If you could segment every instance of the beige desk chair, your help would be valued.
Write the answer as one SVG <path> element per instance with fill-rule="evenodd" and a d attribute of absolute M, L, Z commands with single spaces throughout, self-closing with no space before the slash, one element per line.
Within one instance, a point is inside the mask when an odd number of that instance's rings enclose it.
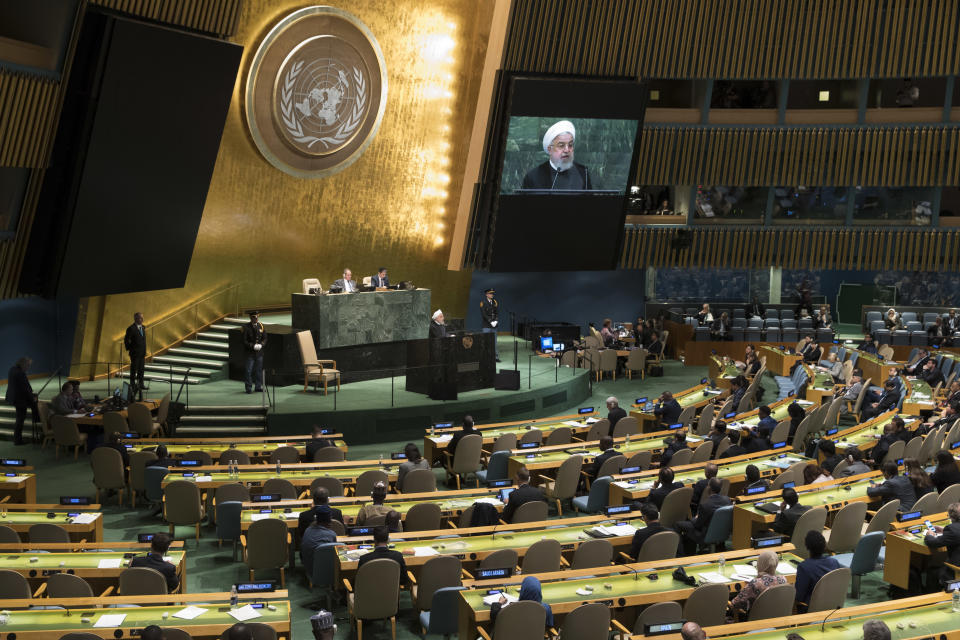
<path fill-rule="evenodd" d="M 140 403 L 132 403 L 127 408 L 127 421 L 131 429 L 146 438 L 162 435 L 162 429 L 160 424 L 154 420 L 149 408 L 145 405 Z"/>
<path fill-rule="evenodd" d="M 726 622 L 725 618 L 726 608 L 729 596 L 729 588 L 724 584 L 705 584 L 696 588 L 691 594 L 683 606 L 683 618 L 688 621 L 693 621 L 703 627 L 722 625 Z"/>
<path fill-rule="evenodd" d="M 347 605 L 352 627 L 356 626 L 357 640 L 362 640 L 363 622 L 369 620 L 389 618 L 391 623 L 391 633 L 393 640 L 396 640 L 396 617 L 398 610 L 400 564 L 386 558 L 369 561 L 359 568 L 353 585 L 348 581 L 344 581 L 347 591 Z"/>
<path fill-rule="evenodd" d="M 563 640 L 608 640 L 611 617 L 610 608 L 600 603 L 590 603 L 581 605 L 566 615 L 559 631 L 559 637 Z"/>
<path fill-rule="evenodd" d="M 840 568 L 831 571 L 821 577 L 813 589 L 807 611 L 812 612 L 833 610 L 843 608 L 851 578 L 851 572 L 849 568 Z"/>
<path fill-rule="evenodd" d="M 440 529 L 442 520 L 442 511 L 439 505 L 433 503 L 424 502 L 416 504 L 410 508 L 405 517 L 403 523 L 403 527 L 404 531 L 431 531 Z"/>
<path fill-rule="evenodd" d="M 389 488 L 389 479 L 387 475 L 384 471 L 377 469 L 372 469 L 364 472 L 357 478 L 354 491 L 355 495 L 365 497 L 370 495 L 374 487 L 378 483 L 382 483 Z"/>
<path fill-rule="evenodd" d="M 288 550 L 292 540 L 290 530 L 283 520 L 267 519 L 253 522 L 245 534 L 241 536 L 241 544 L 245 561 L 249 571 L 249 580 L 253 583 L 255 571 L 265 569 L 279 569 L 281 588 L 285 587 L 285 567 L 289 557 Z"/>
<path fill-rule="evenodd" d="M 777 618 L 784 618 L 792 614 L 796 594 L 795 587 L 789 584 L 771 586 L 763 591 L 754 601 L 748 612 L 747 621 Z"/>
<path fill-rule="evenodd" d="M 148 595 L 164 595 L 169 593 L 165 576 L 155 569 L 144 567 L 128 567 L 121 572 L 118 579 L 118 595 L 125 596 Z"/>
<path fill-rule="evenodd" d="M 182 480 L 175 480 L 166 485 L 164 489 L 164 516 L 169 526 L 169 534 L 174 537 L 176 525 L 191 525 L 195 527 L 196 540 L 199 541 L 200 531 L 200 523 L 203 519 L 204 512 L 201 500 L 199 487 L 193 482 Z"/>
<path fill-rule="evenodd" d="M 299 494 L 294 484 L 285 478 L 270 478 L 263 483 L 261 490 L 261 494 L 279 494 L 283 500 L 294 500 L 298 498 Z"/>
<path fill-rule="evenodd" d="M 280 446 L 272 451 L 269 459 L 269 463 L 275 465 L 278 461 L 282 464 L 294 464 L 300 462 L 299 450 L 291 446 Z"/>
<path fill-rule="evenodd" d="M 118 504 L 122 504 L 123 492 L 126 487 L 125 475 L 123 461 L 120 452 L 115 449 L 107 447 L 97 447 L 91 454 L 90 459 L 93 475 L 93 482 L 96 488 L 95 502 L 100 503 L 101 490 L 113 490 L 117 491 Z"/>
<path fill-rule="evenodd" d="M 323 287 L 319 279 L 315 278 L 306 278 L 302 280 L 302 294 L 310 294 L 312 289 L 315 291 L 323 291 Z"/>
<path fill-rule="evenodd" d="M 403 480 L 403 484 L 400 490 L 404 493 L 424 493 L 437 491 L 436 477 L 432 469 L 414 469 L 406 474 Z"/>
<path fill-rule="evenodd" d="M 477 627 L 478 634 L 485 640 L 524 640 L 542 638 L 544 634 L 546 615 L 546 611 L 539 603 L 531 601 L 518 601 L 505 608 L 501 609 L 494 624 L 492 636 L 483 627 Z"/>
<path fill-rule="evenodd" d="M 429 559 L 421 568 L 418 577 L 408 570 L 408 576 L 411 582 L 411 599 L 417 611 L 427 611 L 431 609 L 433 597 L 436 591 L 442 588 L 461 586 L 462 582 L 462 570 L 460 560 L 453 556 L 436 556 Z"/>
<path fill-rule="evenodd" d="M 304 370 L 304 391 L 306 392 L 311 381 L 314 383 L 314 390 L 318 382 L 323 384 L 324 395 L 326 395 L 329 382 L 335 382 L 338 392 L 340 388 L 340 373 L 334 360 L 326 359 L 322 360 L 318 359 L 311 331 L 301 331 L 296 333 Z"/>
<path fill-rule="evenodd" d="M 547 520 L 548 516 L 548 507 L 546 502 L 538 500 L 524 503 L 514 511 L 513 517 L 510 523 L 538 522 Z"/>
<path fill-rule="evenodd" d="M 32 543 L 71 543 L 69 534 L 64 528 L 56 524 L 50 523 L 38 523 L 31 526 L 28 531 L 28 540 Z"/>
<path fill-rule="evenodd" d="M 74 459 L 77 459 L 81 446 L 85 446 L 87 439 L 87 433 L 80 433 L 77 424 L 67 417 L 59 415 L 51 415 L 49 421 L 52 427 L 54 438 L 56 457 L 59 459 L 60 447 L 74 447 Z"/>
<path fill-rule="evenodd" d="M 555 572 L 560 570 L 561 566 L 561 546 L 559 541 L 547 538 L 536 542 L 528 548 L 524 556 L 522 567 L 522 572 L 527 575 L 539 573 Z"/>
<path fill-rule="evenodd" d="M 685 486 L 670 491 L 665 498 L 660 513 L 660 521 L 663 526 L 669 528 L 673 527 L 677 522 L 688 518 L 689 514 L 693 490 L 693 486 Z"/>
<path fill-rule="evenodd" d="M 570 455 L 561 465 L 557 472 L 556 480 L 544 479 L 543 486 L 546 496 L 550 500 L 556 501 L 557 515 L 562 517 L 562 500 L 571 499 L 576 495 L 583 459 L 583 455 Z"/>
<path fill-rule="evenodd" d="M 653 535 L 644 542 L 640 550 L 636 562 L 648 562 L 672 558 L 676 558 L 680 538 L 679 534 L 674 531 L 663 531 Z"/>
<path fill-rule="evenodd" d="M 569 567 L 573 570 L 609 566 L 613 558 L 613 546 L 608 540 L 602 539 L 591 539 L 580 544 L 575 551 Z"/>
<path fill-rule="evenodd" d="M 482 441 L 482 436 L 478 434 L 465 435 L 458 443 L 455 452 L 455 456 L 451 456 L 448 451 L 444 451 L 445 468 L 447 473 L 448 487 L 450 477 L 454 477 L 456 482 L 456 488 L 461 490 L 461 476 L 465 477 L 470 474 L 474 474 L 476 485 L 479 489 L 479 482 L 475 474 L 481 468 L 480 460 Z"/>
<path fill-rule="evenodd" d="M 314 454 L 313 462 L 339 462 L 345 460 L 345 454 L 342 450 L 335 446 L 328 446 L 317 450 Z"/>

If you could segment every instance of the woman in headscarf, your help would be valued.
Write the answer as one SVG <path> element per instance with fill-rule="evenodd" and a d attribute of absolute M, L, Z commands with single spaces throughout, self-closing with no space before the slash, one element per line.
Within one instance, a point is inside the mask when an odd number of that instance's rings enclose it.
<path fill-rule="evenodd" d="M 519 601 L 528 600 L 539 603 L 546 611 L 545 628 L 552 627 L 554 623 L 551 607 L 547 604 L 542 602 L 541 584 L 537 578 L 533 576 L 527 576 L 522 581 L 519 594 Z M 501 596 L 499 602 L 494 602 L 491 606 L 491 623 L 495 622 L 496 617 L 502 607 L 507 601 L 505 597 Z"/>
<path fill-rule="evenodd" d="M 730 608 L 735 612 L 741 612 L 745 615 L 749 610 L 758 596 L 770 587 L 788 583 L 785 578 L 776 574 L 778 559 L 777 554 L 768 550 L 760 553 L 757 562 L 757 576 L 745 585 L 737 594 L 730 603 Z"/>
<path fill-rule="evenodd" d="M 886 329 L 892 331 L 902 329 L 903 325 L 900 316 L 894 308 L 889 308 L 884 319 Z"/>

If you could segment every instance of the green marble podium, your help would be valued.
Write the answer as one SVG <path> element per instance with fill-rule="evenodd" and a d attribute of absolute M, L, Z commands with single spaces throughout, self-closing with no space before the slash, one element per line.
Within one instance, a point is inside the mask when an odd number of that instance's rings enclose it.
<path fill-rule="evenodd" d="M 292 325 L 295 330 L 312 330 L 318 350 L 331 348 L 378 343 L 422 339 L 427 337 L 430 320 L 430 289 L 416 289 L 412 290 L 362 292 L 345 294 L 312 295 L 299 293 L 292 294 Z"/>

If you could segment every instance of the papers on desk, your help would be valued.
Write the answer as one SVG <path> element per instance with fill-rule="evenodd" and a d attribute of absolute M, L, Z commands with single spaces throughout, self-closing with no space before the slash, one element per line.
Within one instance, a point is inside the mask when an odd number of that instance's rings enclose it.
<path fill-rule="evenodd" d="M 605 537 L 611 537 L 632 535 L 638 530 L 630 524 L 622 524 L 620 525 L 607 525 L 609 526 L 600 525 L 592 528 L 593 531 Z"/>
<path fill-rule="evenodd" d="M 757 576 L 757 571 L 755 567 L 748 565 L 735 564 L 733 567 L 735 574 L 747 578 L 748 580 Z"/>
<path fill-rule="evenodd" d="M 599 419 L 594 417 L 590 417 L 585 420 L 586 425 L 587 424 L 592 424 L 599 421 Z"/>
<path fill-rule="evenodd" d="M 518 601 L 518 597 L 510 594 L 506 592 L 501 592 L 488 595 L 483 598 L 483 603 L 488 606 L 489 606 L 496 602 L 499 602 L 501 596 L 505 597 L 507 601 L 506 605 L 507 604 Z"/>
<path fill-rule="evenodd" d="M 797 573 L 797 569 L 792 565 L 786 562 L 779 562 L 775 571 L 779 574 L 786 575 L 792 575 Z"/>
<path fill-rule="evenodd" d="M 187 607 L 173 614 L 173 617 L 188 620 L 194 619 L 208 611 L 208 609 L 194 606 L 187 606 Z"/>
<path fill-rule="evenodd" d="M 119 568 L 123 565 L 123 558 L 109 558 L 107 559 L 100 559 L 98 563 L 98 568 L 104 569 L 108 569 Z"/>
<path fill-rule="evenodd" d="M 703 394 L 706 395 L 719 395 L 724 392 L 723 391 L 719 389 L 712 389 L 707 388 L 703 389 Z"/>
<path fill-rule="evenodd" d="M 579 428 L 583 426 L 583 424 L 577 421 L 565 421 L 561 423 L 570 427 Z"/>
<path fill-rule="evenodd" d="M 853 447 L 857 446 L 856 444 L 848 441 L 838 441 L 834 443 L 837 450 L 845 450 L 849 448 L 849 447 Z"/>
<path fill-rule="evenodd" d="M 643 482 L 638 482 L 632 484 L 626 481 L 615 481 L 614 484 L 624 489 L 633 490 L 648 490 L 652 488 L 654 483 L 653 481 Z"/>
<path fill-rule="evenodd" d="M 448 434 L 446 435 L 442 435 L 432 436 L 433 439 L 437 442 L 447 442 L 451 440 L 452 440 L 453 435 L 452 434 Z"/>
<path fill-rule="evenodd" d="M 801 406 L 810 406 L 814 404 L 814 403 L 815 402 L 806 400 L 800 399 L 794 401 Z"/>
<path fill-rule="evenodd" d="M 73 517 L 73 524 L 89 524 L 94 522 L 97 518 L 99 514 L 95 513 L 82 513 Z"/>
<path fill-rule="evenodd" d="M 271 518 L 273 514 L 263 513 L 257 513 L 251 515 L 251 521 L 255 522 L 258 521 Z"/>
<path fill-rule="evenodd" d="M 719 584 L 731 582 L 732 580 L 721 574 L 716 572 L 699 573 L 700 578 L 706 582 L 714 584 Z"/>
<path fill-rule="evenodd" d="M 85 416 L 85 414 L 81 413 L 71 413 L 66 415 L 66 417 L 73 419 L 81 418 Z"/>
<path fill-rule="evenodd" d="M 195 482 L 211 482 L 212 480 L 212 476 L 210 475 L 206 475 L 202 476 L 197 476 L 194 478 Z"/>
<path fill-rule="evenodd" d="M 234 609 L 228 612 L 230 616 L 241 622 L 256 618 L 261 617 L 260 613 L 249 605 L 236 609 Z"/>
<path fill-rule="evenodd" d="M 421 557 L 434 556 L 439 555 L 438 551 L 429 546 L 422 546 L 420 547 L 414 547 L 413 549 L 415 557 Z"/>
<path fill-rule="evenodd" d="M 127 614 L 104 614 L 99 617 L 93 625 L 96 628 L 102 628 L 119 627 L 123 622 Z"/>
<path fill-rule="evenodd" d="M 485 497 L 481 498 L 477 498 L 474 502 L 478 502 L 490 504 L 494 506 L 501 506 L 504 504 L 500 500 L 490 497 Z"/>

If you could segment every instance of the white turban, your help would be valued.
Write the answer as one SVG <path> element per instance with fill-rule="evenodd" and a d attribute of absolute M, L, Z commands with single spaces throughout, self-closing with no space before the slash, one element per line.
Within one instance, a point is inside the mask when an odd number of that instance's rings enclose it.
<path fill-rule="evenodd" d="M 559 135 L 564 133 L 568 133 L 575 139 L 576 135 L 574 126 L 570 121 L 562 120 L 554 124 L 548 129 L 544 135 L 542 142 L 544 152 L 548 152 L 548 148 L 554 139 Z"/>
<path fill-rule="evenodd" d="M 434 320 L 435 320 L 439 317 L 438 316 L 442 315 L 442 310 L 438 309 L 433 313 L 432 318 Z"/>

